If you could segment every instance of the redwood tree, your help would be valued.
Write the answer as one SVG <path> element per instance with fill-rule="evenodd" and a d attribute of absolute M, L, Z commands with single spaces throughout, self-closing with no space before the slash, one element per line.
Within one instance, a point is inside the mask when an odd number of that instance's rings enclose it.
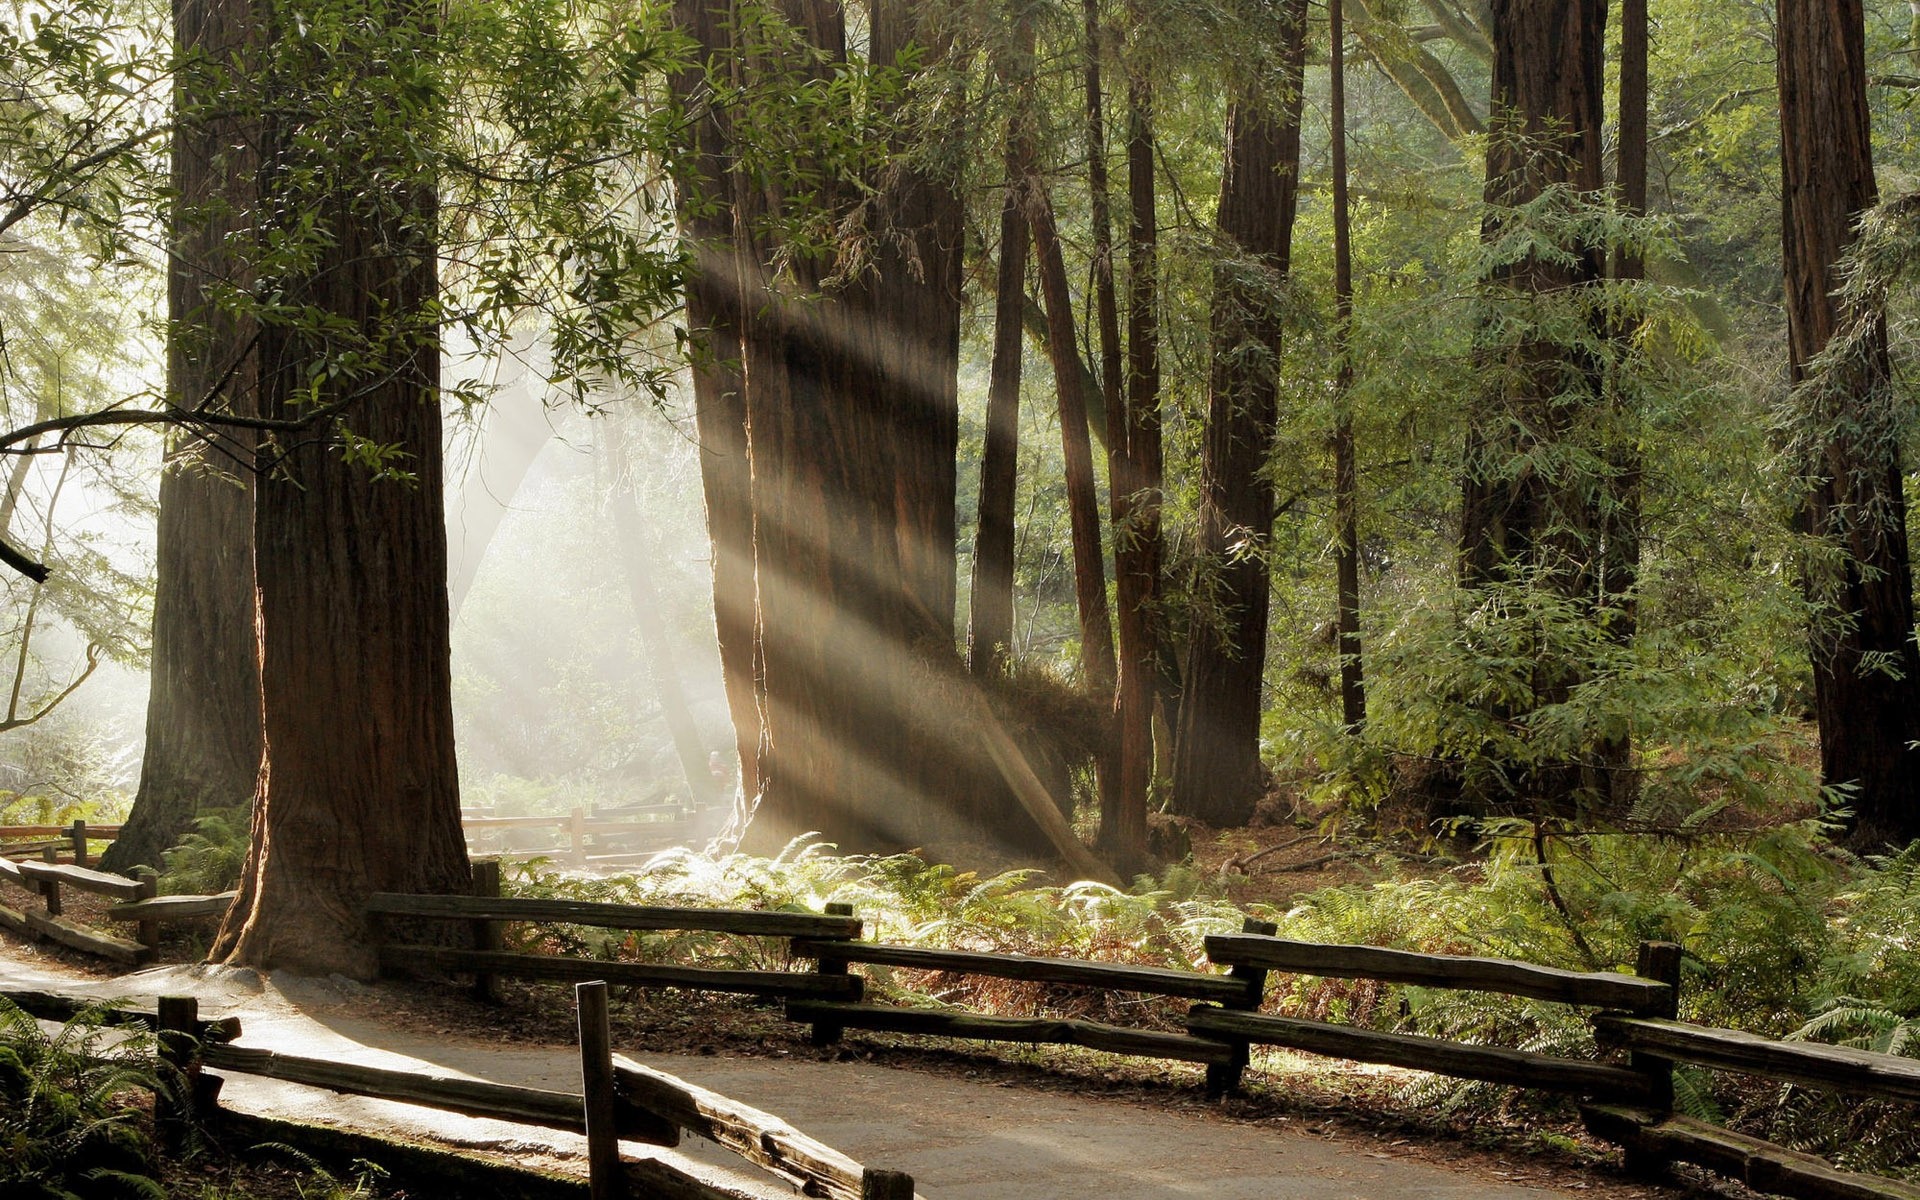
<path fill-rule="evenodd" d="M 119 836 L 101 859 L 105 869 L 124 872 L 136 865 L 159 865 L 161 852 L 181 840 L 202 808 L 241 806 L 252 798 L 261 758 L 259 679 L 253 623 L 251 434 L 237 430 L 174 435 L 173 464 L 160 481 L 152 648 L 144 756 L 136 799 Z M 175 74 L 168 305 L 167 391 L 175 406 L 254 415 L 253 325 L 220 291 L 244 285 L 246 265 L 230 246 L 249 215 L 257 167 L 252 119 L 245 106 L 221 102 L 222 80 L 247 70 L 254 33 L 253 5 L 245 0 L 176 0 L 173 17 L 179 67 Z"/>
<path fill-rule="evenodd" d="M 735 222 L 742 179 L 728 170 L 732 115 L 720 96 L 736 63 L 731 0 L 675 0 L 675 23 L 701 50 L 671 82 L 685 122 L 676 195 L 678 216 L 692 263 L 685 297 L 687 325 L 693 340 L 692 380 L 702 485 L 712 560 L 716 636 L 745 797 L 758 792 L 754 771 L 761 737 L 755 691 L 753 536 L 741 331 L 749 266 L 746 247 Z"/>
<path fill-rule="evenodd" d="M 1803 498 L 1802 524 L 1826 548 L 1809 573 L 1808 590 L 1820 608 L 1812 645 L 1824 781 L 1853 788 L 1851 841 L 1862 850 L 1904 845 L 1920 835 L 1920 657 L 1916 651 L 1903 476 L 1883 315 L 1837 296 L 1841 258 L 1855 241 L 1857 220 L 1876 202 L 1868 107 L 1863 11 L 1860 0 L 1782 0 L 1778 7 L 1778 72 L 1782 129 L 1784 260 L 1791 378 L 1796 390 L 1811 491 Z M 1843 353 L 1823 365 L 1815 361 L 1839 337 L 1847 338 Z"/>
<path fill-rule="evenodd" d="M 253 838 L 236 902 L 223 924 L 211 957 L 234 964 L 368 978 L 378 969 L 362 906 L 372 892 L 457 893 L 470 887 L 455 769 L 442 489 L 435 180 L 402 132 L 432 120 L 431 11 L 411 6 L 366 9 L 346 33 L 273 11 L 259 188 L 278 222 L 260 270 L 287 305 L 267 314 L 257 344 L 261 415 L 307 426 L 261 440 L 256 477 L 254 531 L 265 760 L 255 801 Z"/>
<path fill-rule="evenodd" d="M 1221 826 L 1249 820 L 1261 791 L 1258 732 L 1270 602 L 1266 549 L 1277 501 L 1265 470 L 1278 423 L 1278 367 L 1282 330 L 1278 292 L 1289 271 L 1298 186 L 1301 98 L 1307 10 L 1306 0 L 1285 0 L 1276 6 L 1283 33 L 1277 84 L 1272 90 L 1243 86 L 1230 102 L 1218 226 L 1223 260 L 1214 275 L 1211 376 L 1201 474 L 1195 611 L 1188 646 L 1173 775 L 1174 810 Z"/>

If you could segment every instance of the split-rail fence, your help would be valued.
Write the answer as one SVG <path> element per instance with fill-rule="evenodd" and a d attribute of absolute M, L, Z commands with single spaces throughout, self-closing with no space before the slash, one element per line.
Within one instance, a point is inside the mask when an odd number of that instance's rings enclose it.
<path fill-rule="evenodd" d="M 829 904 L 823 913 L 640 906 L 502 896 L 498 861 L 480 860 L 472 896 L 375 894 L 365 908 L 383 968 L 471 975 L 476 995 L 494 997 L 501 977 L 726 992 L 783 1000 L 788 1019 L 808 1025 L 816 1043 L 832 1043 L 850 1028 L 997 1042 L 1062 1045 L 1202 1065 L 1210 1094 L 1237 1087 L 1254 1046 L 1269 1046 L 1574 1096 L 1590 1131 L 1625 1148 L 1630 1167 L 1651 1170 L 1677 1160 L 1704 1165 L 1762 1190 L 1813 1200 L 1920 1200 L 1920 1186 L 1841 1170 L 1821 1159 L 1689 1118 L 1673 1110 L 1673 1067 L 1682 1063 L 1871 1099 L 1920 1104 L 1920 1059 L 1705 1027 L 1678 1020 L 1680 947 L 1665 943 L 1643 944 L 1634 972 L 1579 972 L 1502 959 L 1292 941 L 1261 921 L 1204 941 L 1211 970 L 1184 970 L 983 951 L 898 945 L 862 939 L 865 924 L 848 906 Z M 1269 978 L 1276 973 L 1367 980 L 1524 997 L 1574 1006 L 1587 1014 L 1606 1062 L 1262 1013 Z M 1013 1016 L 896 1005 L 871 998 L 857 966 L 880 966 L 1193 1001 L 1178 1029 L 1132 1027 L 1084 1019 Z M 755 969 L 584 958 L 507 950 L 508 923 L 552 924 L 632 931 L 702 931 L 785 941 L 784 968 Z M 57 887 L 137 887 L 136 882 L 65 864 L 8 863 L 0 858 L 0 877 L 37 891 L 50 902 L 50 914 L 17 914 L 0 906 L 0 923 L 133 961 L 145 961 L 157 921 L 223 906 L 229 897 L 125 897 L 108 914 L 142 929 L 140 942 L 76 929 L 58 917 Z M 450 922 L 465 927 L 462 934 L 436 935 L 431 926 Z"/>

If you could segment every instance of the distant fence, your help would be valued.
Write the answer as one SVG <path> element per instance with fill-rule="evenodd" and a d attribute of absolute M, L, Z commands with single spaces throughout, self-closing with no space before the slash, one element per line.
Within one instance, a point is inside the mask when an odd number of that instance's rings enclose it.
<path fill-rule="evenodd" d="M 118 825 L 90 825 L 81 819 L 65 826 L 41 825 L 0 827 L 0 857 L 15 859 L 26 857 L 40 858 L 46 861 L 56 861 L 60 855 L 67 855 L 75 865 L 85 867 L 91 864 L 90 843 L 94 841 L 111 841 L 116 839 L 122 827 Z"/>
<path fill-rule="evenodd" d="M 705 1181 L 661 1160 L 622 1161 L 617 1147 L 621 1139 L 671 1148 L 685 1131 L 712 1140 L 807 1195 L 845 1200 L 915 1200 L 913 1179 L 905 1173 L 865 1166 L 770 1114 L 611 1053 L 604 981 L 577 987 L 583 1089 L 572 1093 L 292 1055 L 231 1044 L 243 1031 L 240 1017 L 203 1021 L 192 997 L 160 997 L 153 1007 L 95 1005 L 80 997 L 37 991 L 0 993 L 32 1016 L 65 1022 L 89 1011 L 108 1024 L 142 1026 L 158 1033 L 162 1058 L 185 1074 L 187 1086 L 155 1095 L 155 1127 L 164 1139 L 188 1119 L 212 1125 L 239 1124 L 251 1137 L 299 1145 L 315 1132 L 292 1123 L 248 1117 L 220 1108 L 221 1073 L 249 1075 L 468 1115 L 585 1133 L 588 1143 L 589 1180 L 572 1180 L 572 1193 L 587 1192 L 593 1200 L 629 1196 L 670 1196 L 693 1200 L 737 1200 L 740 1192 Z M 554 1192 L 556 1180 L 468 1159 L 462 1171 L 493 1173 L 502 1195 Z M 360 1136 L 380 1147 L 371 1152 L 375 1161 L 391 1170 L 394 1156 L 418 1156 L 417 1147 Z M 435 1185 L 448 1183 L 444 1161 L 429 1167 Z M 191 1113 L 177 1108 L 180 1096 L 190 1097 Z"/>
<path fill-rule="evenodd" d="M 580 867 L 612 867 L 640 862 L 664 850 L 707 840 L 718 832 L 726 810 L 695 809 L 684 804 L 668 803 L 593 809 L 577 805 L 564 814 L 496 817 L 490 809 L 462 808 L 461 820 L 471 852 L 499 857 L 520 858 L 550 856 Z M 0 857 L 17 860 L 29 858 L 91 866 L 93 856 L 90 843 L 115 841 L 123 826 L 116 824 L 100 825 L 76 820 L 67 825 L 0 826 Z"/>

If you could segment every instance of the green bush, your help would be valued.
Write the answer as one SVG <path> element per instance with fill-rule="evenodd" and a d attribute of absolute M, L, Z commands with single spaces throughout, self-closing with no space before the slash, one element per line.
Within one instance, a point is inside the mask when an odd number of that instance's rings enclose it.
<path fill-rule="evenodd" d="M 105 1030 L 93 1015 L 83 1014 L 51 1035 L 11 1002 L 0 997 L 0 1194 L 12 1200 L 118 1200 L 135 1197 L 165 1198 L 156 1178 L 150 1141 L 145 1131 L 145 1115 L 134 1101 L 159 1087 L 152 1037 Z"/>

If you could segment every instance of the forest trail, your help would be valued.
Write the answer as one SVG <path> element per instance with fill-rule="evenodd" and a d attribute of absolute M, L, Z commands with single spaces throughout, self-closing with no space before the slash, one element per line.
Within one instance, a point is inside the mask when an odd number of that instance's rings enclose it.
<path fill-rule="evenodd" d="M 927 1200 L 1168 1200 L 1198 1196 L 1218 1200 L 1540 1200 L 1556 1196 L 1658 1194 L 1654 1189 L 1627 1191 L 1614 1180 L 1558 1175 L 1552 1188 L 1519 1181 L 1523 1171 L 1474 1170 L 1425 1162 L 1386 1140 L 1325 1136 L 1289 1125 L 1239 1123 L 1111 1099 L 1073 1097 L 866 1063 L 636 1054 L 640 1061 L 764 1109 L 863 1162 L 910 1172 Z M 499 1044 L 461 1032 L 399 1029 L 368 1016 L 376 990 L 347 981 L 300 979 L 225 968 L 170 965 L 105 980 L 0 953 L 0 989 L 48 989 L 118 1000 L 188 993 L 200 998 L 203 1015 L 242 1014 L 242 1045 L 403 1069 L 430 1068 L 515 1084 L 577 1091 L 578 1061 L 572 1045 Z M 584 1172 L 584 1139 L 573 1135 L 347 1096 L 262 1079 L 232 1077 L 222 1101 L 249 1111 L 382 1132 Z M 626 1143 L 626 1155 L 659 1154 L 682 1167 L 744 1183 L 731 1153 L 691 1136 L 674 1152 Z M 792 1195 L 784 1186 L 754 1188 L 769 1198 Z"/>

